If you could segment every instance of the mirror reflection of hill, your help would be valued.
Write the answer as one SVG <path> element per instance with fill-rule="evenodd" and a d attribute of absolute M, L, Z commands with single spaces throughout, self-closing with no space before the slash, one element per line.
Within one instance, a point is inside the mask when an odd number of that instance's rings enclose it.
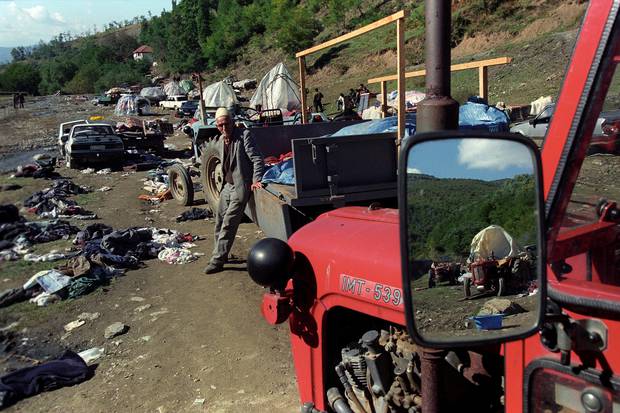
<path fill-rule="evenodd" d="M 501 225 L 522 246 L 535 243 L 535 204 L 534 177 L 530 175 L 518 175 L 511 179 L 488 181 L 469 179 L 442 179 L 423 174 L 408 174 L 408 206 L 416 212 L 410 214 L 414 219 L 409 223 L 411 252 L 414 259 L 427 258 L 440 260 L 449 259 L 460 259 L 468 256 L 471 240 L 479 231 L 491 224 Z"/>

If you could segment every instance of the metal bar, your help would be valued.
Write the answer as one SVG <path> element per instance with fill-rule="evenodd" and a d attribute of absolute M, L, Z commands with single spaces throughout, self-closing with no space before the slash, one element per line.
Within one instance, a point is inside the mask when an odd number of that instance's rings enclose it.
<path fill-rule="evenodd" d="M 437 349 L 425 348 L 421 348 L 421 373 L 422 379 L 421 383 L 422 391 L 422 408 L 424 413 L 437 413 L 441 412 L 441 407 L 440 403 L 441 397 L 441 392 L 439 376 L 441 364 L 445 356 L 445 351 Z"/>
<path fill-rule="evenodd" d="M 416 131 L 423 132 L 458 129 L 458 103 L 450 95 L 450 54 L 451 0 L 425 0 L 425 9 L 426 38 L 425 47 L 425 59 L 428 68 L 426 78 L 426 98 L 417 104 Z"/>
<path fill-rule="evenodd" d="M 323 49 L 331 47 L 339 43 L 350 40 L 361 35 L 406 17 L 406 12 L 402 10 L 398 12 L 355 30 L 351 32 L 305 50 L 296 53 L 296 57 L 299 58 L 316 52 Z"/>
<path fill-rule="evenodd" d="M 483 66 L 478 68 L 479 86 L 479 96 L 486 100 L 487 98 L 488 100 L 488 68 L 487 66 Z"/>
<path fill-rule="evenodd" d="M 405 35 L 404 22 L 404 17 L 397 20 L 397 71 L 398 79 L 397 83 L 398 99 L 398 114 L 397 112 L 398 129 L 397 142 L 400 143 L 405 136 L 405 95 L 406 91 L 405 84 L 405 72 L 404 39 Z"/>
<path fill-rule="evenodd" d="M 500 65 L 511 63 L 512 59 L 511 57 L 501 57 L 497 58 L 484 60 L 464 63 L 451 65 L 450 70 L 451 72 L 491 66 Z M 390 75 L 374 78 L 372 78 L 367 81 L 368 84 L 378 83 L 386 81 L 396 81 L 398 75 Z M 426 75 L 426 72 L 425 68 L 420 70 L 405 73 L 406 78 L 420 77 Z"/>
<path fill-rule="evenodd" d="M 307 96 L 306 95 L 306 91 L 305 72 L 306 74 L 305 65 L 305 57 L 298 57 L 298 61 L 300 81 L 300 89 L 302 112 L 302 124 L 307 124 L 306 100 Z"/>
<path fill-rule="evenodd" d="M 385 81 L 381 82 L 381 89 L 382 105 L 381 107 L 382 117 L 385 118 L 387 114 L 387 86 Z"/>

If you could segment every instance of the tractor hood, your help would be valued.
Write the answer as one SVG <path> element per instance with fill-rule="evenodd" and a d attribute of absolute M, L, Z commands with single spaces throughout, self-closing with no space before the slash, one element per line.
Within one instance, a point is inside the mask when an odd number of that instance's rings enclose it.
<path fill-rule="evenodd" d="M 303 255 L 311 265 L 316 281 L 316 298 L 320 300 L 333 294 L 351 299 L 367 302 L 394 310 L 403 311 L 403 300 L 399 242 L 398 209 L 371 209 L 364 207 L 345 207 L 322 215 L 296 232 L 289 240 L 289 244 L 295 252 L 297 261 Z"/>

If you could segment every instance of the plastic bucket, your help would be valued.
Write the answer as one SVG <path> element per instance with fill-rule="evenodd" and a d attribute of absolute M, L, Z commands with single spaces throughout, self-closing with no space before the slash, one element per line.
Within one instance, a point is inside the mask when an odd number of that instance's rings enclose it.
<path fill-rule="evenodd" d="M 502 328 L 502 324 L 503 314 L 497 314 L 495 315 L 486 315 L 476 316 L 472 317 L 473 322 L 474 320 L 475 325 L 478 330 L 489 330 L 498 329 Z"/>

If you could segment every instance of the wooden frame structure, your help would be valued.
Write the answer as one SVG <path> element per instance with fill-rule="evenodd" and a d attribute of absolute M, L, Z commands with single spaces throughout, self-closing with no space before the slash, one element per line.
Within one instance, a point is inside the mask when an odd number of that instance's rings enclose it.
<path fill-rule="evenodd" d="M 497 58 L 451 65 L 450 70 L 452 72 L 478 68 L 479 80 L 479 96 L 485 99 L 488 99 L 488 67 L 493 66 L 507 64 L 512 61 L 512 57 L 502 57 Z M 387 89 L 386 85 L 388 81 L 398 80 L 398 75 L 392 75 L 369 79 L 367 82 L 368 84 L 381 83 L 382 109 L 385 115 L 387 96 Z M 421 77 L 426 75 L 426 70 L 423 69 L 405 73 L 405 78 Z M 399 97 L 400 95 L 400 88 L 399 90 Z"/>
<path fill-rule="evenodd" d="M 302 123 L 307 123 L 306 102 L 306 84 L 305 80 L 306 72 L 305 56 L 350 40 L 363 34 L 395 22 L 397 27 L 396 33 L 397 43 L 397 73 L 393 79 L 397 80 L 398 100 L 398 140 L 404 139 L 405 117 L 405 80 L 404 37 L 405 32 L 404 27 L 405 19 L 408 14 L 404 9 L 398 12 L 341 36 L 335 38 L 323 43 L 296 53 L 296 57 L 298 61 L 300 81 L 302 113 Z"/>

